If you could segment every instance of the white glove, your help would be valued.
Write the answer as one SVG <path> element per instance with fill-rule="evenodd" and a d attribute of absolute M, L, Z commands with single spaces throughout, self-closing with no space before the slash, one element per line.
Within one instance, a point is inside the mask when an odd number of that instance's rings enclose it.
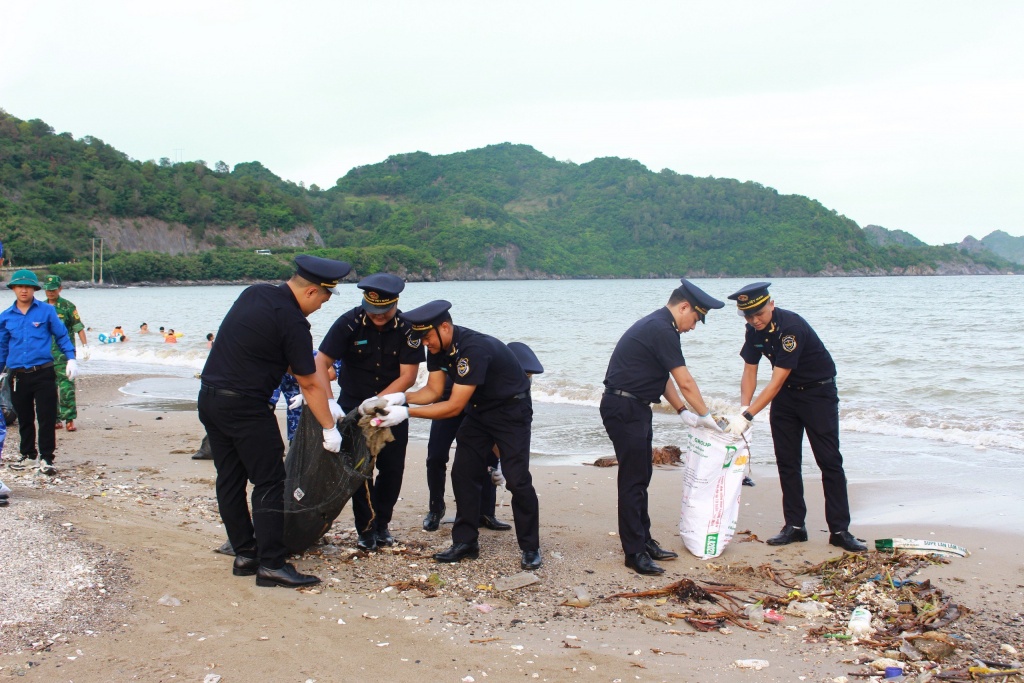
<path fill-rule="evenodd" d="M 752 421 L 748 420 L 741 415 L 736 415 L 727 417 L 729 423 L 727 427 L 724 431 L 737 436 L 741 435 L 750 429 L 752 425 Z"/>
<path fill-rule="evenodd" d="M 336 422 L 340 421 L 345 417 L 345 413 L 342 407 L 333 398 L 328 400 L 328 403 L 332 417 Z"/>
<path fill-rule="evenodd" d="M 77 363 L 75 359 L 68 359 L 66 366 L 66 375 L 69 379 L 74 380 L 78 374 Z"/>
<path fill-rule="evenodd" d="M 288 410 L 295 410 L 301 407 L 305 402 L 303 394 L 299 393 L 290 400 L 288 404 Z"/>
<path fill-rule="evenodd" d="M 695 426 L 704 428 L 719 432 L 722 431 L 711 415 L 710 409 L 707 414 L 702 416 L 698 416 Z"/>
<path fill-rule="evenodd" d="M 328 451 L 336 453 L 340 451 L 342 440 L 341 434 L 340 433 L 336 426 L 329 428 L 323 428 L 323 448 Z"/>
<path fill-rule="evenodd" d="M 374 413 L 379 396 L 372 396 L 361 403 L 357 409 L 359 414 L 363 416 L 369 415 Z"/>
<path fill-rule="evenodd" d="M 88 361 L 91 356 L 91 349 L 88 345 L 83 344 L 78 350 L 75 357 L 83 361 Z"/>
<path fill-rule="evenodd" d="M 403 406 L 406 402 L 406 396 L 405 392 L 397 392 L 377 397 L 386 400 L 389 407 L 394 406 Z"/>
<path fill-rule="evenodd" d="M 495 487 L 500 486 L 506 486 L 506 481 L 501 470 L 500 461 L 497 467 L 489 467 L 488 469 L 492 483 Z"/>
<path fill-rule="evenodd" d="M 409 408 L 400 405 L 387 408 L 384 416 L 379 418 L 376 425 L 380 427 L 390 427 L 395 426 L 408 419 L 409 415 Z"/>
<path fill-rule="evenodd" d="M 684 424 L 688 427 L 697 427 L 698 416 L 690 410 L 683 410 L 679 415 Z"/>

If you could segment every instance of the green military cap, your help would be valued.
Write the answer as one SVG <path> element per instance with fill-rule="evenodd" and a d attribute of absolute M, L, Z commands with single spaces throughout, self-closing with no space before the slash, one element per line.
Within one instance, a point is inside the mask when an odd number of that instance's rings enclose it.
<path fill-rule="evenodd" d="M 59 290 L 62 286 L 62 282 L 61 278 L 57 275 L 51 275 L 46 276 L 44 282 L 43 289 L 47 291 Z"/>

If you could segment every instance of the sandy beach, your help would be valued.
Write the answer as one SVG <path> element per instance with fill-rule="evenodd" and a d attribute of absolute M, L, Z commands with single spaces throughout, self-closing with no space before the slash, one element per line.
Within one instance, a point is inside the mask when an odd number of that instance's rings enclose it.
<path fill-rule="evenodd" d="M 346 508 L 322 544 L 295 561 L 299 568 L 324 579 L 315 592 L 257 588 L 252 578 L 233 577 L 229 558 L 212 552 L 225 538 L 216 509 L 213 463 L 190 460 L 203 435 L 195 412 L 148 412 L 125 407 L 117 389 L 132 377 L 88 375 L 79 380 L 79 430 L 71 435 L 59 430 L 55 478 L 0 468 L 0 477 L 12 490 L 10 506 L 0 510 L 3 568 L 0 573 L 0 677 L 34 681 L 378 681 L 404 679 L 427 681 L 541 680 L 546 681 L 830 681 L 866 670 L 887 648 L 822 636 L 843 631 L 850 612 L 814 620 L 786 614 L 780 623 L 753 624 L 754 631 L 728 619 L 703 633 L 678 615 L 739 609 L 725 599 L 722 604 L 683 602 L 672 596 L 641 598 L 609 596 L 656 589 L 687 578 L 708 589 L 722 583 L 742 603 L 790 591 L 770 578 L 787 576 L 798 589 L 817 576 L 800 573 L 842 553 L 827 544 L 819 481 L 806 477 L 811 541 L 777 549 L 760 542 L 782 527 L 779 485 L 767 467 L 755 472 L 758 486 L 744 489 L 738 535 L 719 558 L 705 562 L 686 554 L 678 535 L 682 467 L 657 468 L 650 492 L 655 538 L 681 555 L 661 577 L 642 577 L 625 568 L 616 532 L 615 469 L 584 466 L 533 467 L 540 502 L 543 566 L 532 586 L 500 591 L 501 579 L 520 573 L 515 533 L 481 530 L 481 559 L 440 566 L 429 555 L 450 545 L 450 526 L 431 534 L 420 529 L 426 507 L 425 444 L 412 443 L 392 530 L 400 545 L 368 556 L 355 551 L 351 512 Z M 882 481 L 850 488 L 855 534 L 866 539 L 901 537 L 945 541 L 970 548 L 972 556 L 924 566 L 912 578 L 930 583 L 962 609 L 962 616 L 941 630 L 956 643 L 956 652 L 917 680 L 982 659 L 1009 664 L 1024 658 L 1024 548 L 1021 535 L 989 523 L 990 510 L 950 499 L 951 485 L 892 491 Z M 935 510 L 929 524 L 902 525 L 892 509 L 900 504 Z M 562 605 L 582 586 L 593 602 L 584 608 Z M 743 671 L 735 660 L 766 659 L 769 668 Z M 9 429 L 4 459 L 17 452 L 17 428 Z M 499 517 L 510 521 L 509 494 L 499 495 Z M 870 527 L 857 519 L 885 519 Z"/>

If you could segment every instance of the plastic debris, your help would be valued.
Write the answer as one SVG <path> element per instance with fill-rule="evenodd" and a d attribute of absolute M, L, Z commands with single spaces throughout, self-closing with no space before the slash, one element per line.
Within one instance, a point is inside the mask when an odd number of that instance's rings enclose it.
<path fill-rule="evenodd" d="M 848 626 L 847 631 L 850 636 L 856 638 L 861 638 L 875 632 L 871 624 L 871 614 L 869 610 L 863 606 L 859 606 L 852 611 Z"/>
<path fill-rule="evenodd" d="M 566 599 L 561 604 L 566 606 L 570 606 L 578 608 L 584 608 L 589 607 L 592 601 L 590 596 L 585 587 L 579 586 L 574 589 L 574 596 Z"/>
<path fill-rule="evenodd" d="M 897 538 L 875 539 L 875 549 L 879 551 L 892 551 L 896 550 L 951 554 L 962 557 L 967 557 L 971 554 L 966 548 L 950 543 L 929 540 Z"/>
<path fill-rule="evenodd" d="M 176 607 L 181 605 L 180 600 L 168 594 L 166 594 L 160 598 L 157 602 L 161 605 L 171 607 Z"/>

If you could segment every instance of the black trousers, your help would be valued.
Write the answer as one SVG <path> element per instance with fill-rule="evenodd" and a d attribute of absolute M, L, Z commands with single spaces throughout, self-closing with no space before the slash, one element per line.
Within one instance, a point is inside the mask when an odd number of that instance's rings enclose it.
<path fill-rule="evenodd" d="M 429 511 L 442 514 L 445 509 L 444 499 L 447 475 L 447 464 L 449 460 L 451 446 L 455 439 L 457 431 L 463 420 L 463 414 L 454 417 L 432 421 L 427 447 L 426 466 L 427 481 L 429 496 Z M 494 516 L 496 504 L 496 486 L 484 484 L 481 489 L 481 498 L 480 503 L 481 515 Z M 489 467 L 497 467 L 498 459 L 492 452 L 487 463 Z"/>
<path fill-rule="evenodd" d="M 27 458 L 41 457 L 52 462 L 56 445 L 55 429 L 58 401 L 56 375 L 53 366 L 28 373 L 11 370 L 10 376 L 12 388 L 11 398 L 14 409 L 17 414 L 20 437 L 20 453 Z M 36 446 L 36 421 L 38 421 L 38 452 Z"/>
<path fill-rule="evenodd" d="M 377 456 L 375 464 L 376 475 L 371 481 L 367 482 L 368 492 L 361 489 L 356 491 L 352 498 L 352 506 L 356 528 L 358 532 L 385 530 L 391 522 L 394 508 L 399 497 L 403 481 L 405 461 L 409 435 L 408 420 L 390 428 L 395 440 L 386 444 Z M 356 407 L 344 407 L 346 414 Z"/>
<path fill-rule="evenodd" d="M 633 554 L 644 552 L 646 542 L 651 539 L 648 505 L 648 490 L 653 473 L 652 443 L 653 439 L 652 412 L 650 406 L 626 397 L 604 394 L 601 401 L 600 413 L 607 433 L 612 442 L 618 461 L 617 487 L 618 491 L 618 528 L 620 540 L 624 553 Z"/>
<path fill-rule="evenodd" d="M 806 511 L 801 468 L 803 436 L 806 432 L 816 463 L 821 471 L 825 502 L 825 517 L 830 532 L 847 531 L 851 522 L 846 479 L 839 447 L 839 401 L 835 383 L 800 391 L 783 388 L 772 401 L 770 419 L 775 454 L 783 497 L 783 508 L 786 526 L 804 526 Z"/>
<path fill-rule="evenodd" d="M 531 399 L 518 399 L 484 412 L 466 414 L 456 436 L 457 442 L 452 469 L 452 485 L 457 508 L 452 537 L 454 543 L 477 543 L 481 503 L 482 488 L 492 486 L 487 470 L 488 457 L 493 454 L 493 448 L 496 444 L 501 454 L 502 468 L 512 499 L 512 508 L 518 543 L 522 550 L 539 550 L 539 504 L 529 468 L 531 429 L 533 412 Z"/>
<path fill-rule="evenodd" d="M 206 429 L 217 473 L 216 487 L 219 509 L 231 546 L 240 554 L 258 556 L 262 566 L 275 569 L 283 566 L 288 553 L 283 541 L 284 522 L 283 492 L 286 475 L 283 463 L 284 447 L 276 417 L 265 401 L 251 398 L 214 395 L 204 388 L 200 390 L 198 404 L 200 420 Z M 251 517 L 246 498 L 246 481 L 253 483 Z M 255 553 L 246 552 L 255 545 Z"/>

